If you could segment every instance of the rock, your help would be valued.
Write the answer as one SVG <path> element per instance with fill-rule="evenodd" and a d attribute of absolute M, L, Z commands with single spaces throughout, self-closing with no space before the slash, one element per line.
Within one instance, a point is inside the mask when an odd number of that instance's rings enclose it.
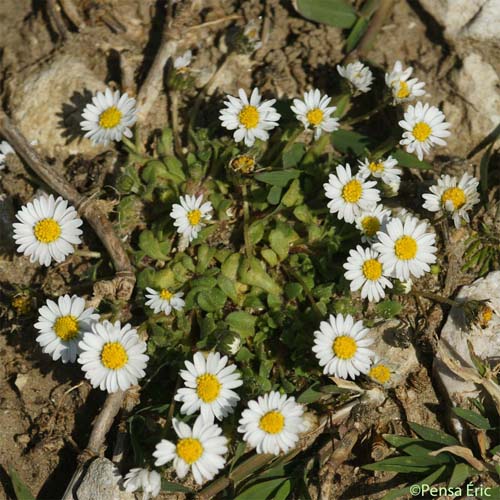
<path fill-rule="evenodd" d="M 29 378 L 27 374 L 17 374 L 16 378 L 14 383 L 20 393 L 22 393 L 24 388 L 25 387 L 27 383 Z"/>
<path fill-rule="evenodd" d="M 406 327 L 398 320 L 385 321 L 382 325 L 371 329 L 369 336 L 375 340 L 371 347 L 379 358 L 381 363 L 385 365 L 391 369 L 391 378 L 386 385 L 388 387 L 396 387 L 405 383 L 408 375 L 416 371 L 420 368 L 420 364 L 417 358 L 415 348 L 405 337 L 405 331 Z"/>
<path fill-rule="evenodd" d="M 473 299 L 480 300 L 488 300 L 490 305 L 494 312 L 492 318 L 486 327 L 482 328 L 477 324 L 467 325 L 462 308 L 453 307 L 441 332 L 441 336 L 438 345 L 438 353 L 434 361 L 433 368 L 435 378 L 444 394 L 453 405 L 467 408 L 469 404 L 468 400 L 479 396 L 482 392 L 482 388 L 471 381 L 464 380 L 452 372 L 443 361 L 442 352 L 448 353 L 462 367 L 475 369 L 469 351 L 467 342 L 469 341 L 476 355 L 493 366 L 500 362 L 500 318 L 498 314 L 500 310 L 500 271 L 490 272 L 485 278 L 478 279 L 471 285 L 462 288 L 456 298 L 459 302 Z M 458 419 L 450 416 L 452 427 L 460 438 L 464 439 L 464 433 L 462 425 Z"/>
<path fill-rule="evenodd" d="M 113 463 L 109 460 L 105 458 L 96 458 L 90 465 L 76 491 L 74 497 L 80 500 L 135 500 L 134 494 L 121 490 L 119 485 L 121 477 Z"/>
<path fill-rule="evenodd" d="M 72 154 L 88 154 L 93 156 L 102 150 L 93 146 L 89 140 L 84 139 L 79 125 L 83 109 L 97 90 L 104 90 L 105 86 L 79 57 L 63 54 L 56 56 L 45 65 L 16 76 L 16 82 L 11 83 L 12 97 L 9 105 L 12 110 L 14 119 L 23 133 L 30 141 L 37 140 L 42 151 L 52 156 L 60 155 L 64 158 Z"/>
<path fill-rule="evenodd" d="M 500 23 L 500 0 L 420 0 L 421 4 L 427 12 L 433 16 L 438 23 L 444 27 L 444 33 L 447 39 L 454 40 L 488 42 L 499 46 L 498 26 Z"/>

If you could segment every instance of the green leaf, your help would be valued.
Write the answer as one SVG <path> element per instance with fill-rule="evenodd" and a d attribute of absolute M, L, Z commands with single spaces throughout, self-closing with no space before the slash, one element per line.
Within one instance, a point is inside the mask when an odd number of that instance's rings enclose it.
<path fill-rule="evenodd" d="M 209 265 L 211 260 L 214 256 L 216 252 L 216 248 L 212 248 L 205 244 L 201 244 L 198 248 L 196 269 L 196 273 L 201 274 L 206 270 Z"/>
<path fill-rule="evenodd" d="M 349 4 L 342 0 L 294 0 L 294 6 L 299 13 L 306 18 L 316 22 L 322 23 L 341 28 L 351 28 L 355 22 L 357 17 L 354 8 Z"/>
<path fill-rule="evenodd" d="M 482 500 L 491 500 L 496 498 L 500 498 L 500 487 L 495 487 L 493 488 L 489 487 L 486 492 L 486 488 L 483 488 L 483 493 L 480 493 L 476 496 Z"/>
<path fill-rule="evenodd" d="M 449 462 L 449 457 L 439 456 L 402 456 L 389 458 L 376 463 L 366 465 L 361 468 L 374 471 L 387 471 L 409 473 L 413 472 L 418 473 L 425 473 L 437 465 L 441 465 Z"/>
<path fill-rule="evenodd" d="M 402 309 L 402 305 L 400 302 L 392 300 L 384 300 L 376 305 L 375 310 L 376 308 L 377 315 L 385 319 L 389 319 L 395 317 L 400 313 Z"/>
<path fill-rule="evenodd" d="M 359 17 L 356 22 L 349 35 L 346 41 L 345 48 L 346 53 L 351 52 L 358 44 L 364 34 L 369 23 L 369 19 L 363 17 Z"/>
<path fill-rule="evenodd" d="M 287 170 L 283 170 L 268 172 L 264 172 L 256 174 L 255 177 L 258 181 L 263 182 L 270 185 L 283 188 L 287 186 L 287 184 L 293 179 L 297 179 L 300 175 L 300 171 L 295 169 L 289 169 Z"/>
<path fill-rule="evenodd" d="M 443 465 L 423 479 L 417 483 L 413 483 L 420 486 L 424 485 L 431 485 L 439 481 L 441 477 L 446 470 L 446 466 Z M 382 500 L 393 500 L 402 497 L 406 495 L 412 491 L 410 486 L 400 489 L 391 491 L 382 498 Z"/>
<path fill-rule="evenodd" d="M 308 388 L 297 397 L 297 402 L 301 404 L 308 404 L 313 403 L 317 401 L 323 397 L 325 397 L 324 393 L 319 391 L 320 383 L 315 383 Z"/>
<path fill-rule="evenodd" d="M 245 284 L 261 288 L 267 292 L 276 295 L 281 295 L 281 289 L 277 283 L 270 277 L 263 266 L 264 263 L 253 257 L 243 259 L 238 270 L 239 281 Z"/>
<path fill-rule="evenodd" d="M 176 182 L 181 182 L 187 180 L 182 167 L 182 163 L 174 156 L 169 156 L 163 159 L 168 171 Z"/>
<path fill-rule="evenodd" d="M 467 464 L 463 463 L 459 463 L 455 465 L 448 483 L 448 488 L 454 488 L 459 486 L 463 484 L 466 479 L 472 474 L 472 468 Z"/>
<path fill-rule="evenodd" d="M 399 149 L 390 153 L 398 162 L 402 166 L 409 168 L 416 168 L 422 170 L 428 170 L 432 168 L 432 165 L 426 161 L 420 160 L 415 156 L 406 152 L 406 151 Z"/>
<path fill-rule="evenodd" d="M 235 281 L 227 277 L 220 273 L 217 278 L 217 283 L 219 287 L 232 301 L 236 303 L 238 298 L 237 291 L 235 285 Z"/>
<path fill-rule="evenodd" d="M 279 478 L 266 481 L 260 482 L 251 486 L 238 495 L 234 500 L 261 500 L 274 499 L 275 497 L 270 495 L 284 484 L 289 478 Z"/>
<path fill-rule="evenodd" d="M 454 437 L 440 431 L 423 426 L 413 422 L 409 422 L 410 428 L 421 438 L 429 441 L 438 443 L 449 446 L 454 445 L 460 445 L 459 441 Z"/>
<path fill-rule="evenodd" d="M 300 180 L 296 179 L 292 181 L 290 186 L 282 198 L 282 204 L 287 207 L 291 207 L 299 204 L 303 202 L 303 196 L 301 191 Z"/>
<path fill-rule="evenodd" d="M 366 150 L 371 148 L 373 144 L 369 137 L 358 133 L 357 132 L 340 129 L 331 134 L 331 142 L 334 148 L 343 153 L 348 153 L 352 152 L 358 156 L 362 156 L 366 154 Z"/>
<path fill-rule="evenodd" d="M 215 288 L 211 290 L 202 291 L 198 294 L 197 299 L 198 304 L 204 311 L 209 312 L 220 311 L 224 307 L 226 300 L 226 294 L 219 289 Z"/>
<path fill-rule="evenodd" d="M 181 484 L 176 483 L 168 481 L 163 478 L 161 480 L 161 489 L 162 491 L 171 492 L 190 493 L 194 493 L 195 492 L 191 489 Z"/>
<path fill-rule="evenodd" d="M 297 166 L 303 157 L 305 153 L 305 148 L 303 143 L 295 143 L 288 148 L 284 150 L 282 158 L 283 162 L 283 167 L 286 169 Z"/>
<path fill-rule="evenodd" d="M 282 192 L 282 188 L 273 185 L 269 191 L 267 198 L 267 202 L 272 205 L 278 205 L 280 202 Z"/>
<path fill-rule="evenodd" d="M 9 474 L 12 484 L 17 500 L 36 500 L 29 489 L 21 479 L 15 469 L 12 466 L 9 470 Z"/>
<path fill-rule="evenodd" d="M 473 411 L 456 407 L 452 408 L 452 410 L 457 416 L 465 420 L 480 429 L 488 430 L 491 429 L 490 423 L 489 423 L 488 419 L 484 417 Z"/>
<path fill-rule="evenodd" d="M 289 497 L 292 487 L 292 483 L 290 479 L 288 479 L 283 483 L 275 493 L 273 499 L 274 500 L 285 500 Z"/>
<path fill-rule="evenodd" d="M 421 439 L 404 436 L 389 434 L 383 434 L 382 437 L 392 446 L 396 448 L 400 448 L 407 445 L 417 443 L 422 443 L 423 441 Z"/>
<path fill-rule="evenodd" d="M 255 326 L 256 318 L 250 314 L 244 311 L 236 311 L 229 314 L 225 319 L 226 322 L 234 332 L 238 333 L 243 338 L 255 335 Z"/>
<path fill-rule="evenodd" d="M 169 241 L 159 242 L 155 237 L 153 232 L 149 230 L 145 230 L 140 233 L 139 239 L 139 248 L 144 251 L 146 255 L 154 259 L 163 261 L 168 260 L 169 256 L 168 255 L 171 246 Z"/>
<path fill-rule="evenodd" d="M 295 299 L 301 296 L 302 292 L 303 292 L 303 288 L 301 284 L 297 282 L 289 282 L 291 283 L 287 283 L 284 287 L 284 291 L 287 298 L 291 300 Z"/>
<path fill-rule="evenodd" d="M 264 221 L 260 220 L 258 220 L 250 225 L 248 229 L 248 233 L 250 240 L 254 245 L 258 243 L 262 238 L 264 235 L 265 225 Z"/>
<path fill-rule="evenodd" d="M 277 256 L 275 252 L 272 250 L 268 248 L 264 248 L 261 252 L 262 257 L 264 258 L 269 265 L 273 267 L 277 265 L 279 261 Z"/>

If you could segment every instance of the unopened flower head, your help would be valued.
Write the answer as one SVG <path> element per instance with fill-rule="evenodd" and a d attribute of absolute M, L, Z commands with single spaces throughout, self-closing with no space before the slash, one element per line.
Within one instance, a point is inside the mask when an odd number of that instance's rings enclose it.
<path fill-rule="evenodd" d="M 446 122 L 444 114 L 437 108 L 426 103 L 417 102 L 415 106 L 409 105 L 404 115 L 404 119 L 398 123 L 404 130 L 402 139 L 399 143 L 405 146 L 407 152 L 411 153 L 416 152 L 418 159 L 422 161 L 424 154 L 428 154 L 434 145 L 444 146 L 447 142 L 442 139 L 451 135 L 449 130 L 450 124 Z"/>
<path fill-rule="evenodd" d="M 373 245 L 374 249 L 380 253 L 379 259 L 384 265 L 388 273 L 402 281 L 406 281 L 412 276 L 419 278 L 426 272 L 430 271 L 430 265 L 436 262 L 435 234 L 427 232 L 427 223 L 422 221 L 413 216 L 408 214 L 403 221 L 398 218 L 392 219 L 387 225 L 385 230 L 377 232 L 378 242 Z"/>
<path fill-rule="evenodd" d="M 157 496 L 161 490 L 161 477 L 159 473 L 155 471 L 150 471 L 149 469 L 139 468 L 132 468 L 127 474 L 124 479 L 123 484 L 125 491 L 133 493 L 138 490 L 143 490 L 142 500 L 148 500 Z"/>
<path fill-rule="evenodd" d="M 321 136 L 322 132 L 332 132 L 338 129 L 338 119 L 329 116 L 336 110 L 336 106 L 328 106 L 332 98 L 325 95 L 321 96 L 320 90 L 316 89 L 304 93 L 304 100 L 294 99 L 291 109 L 295 114 L 298 120 L 303 124 L 307 130 L 310 126 L 314 131 L 314 136 L 316 140 Z"/>
<path fill-rule="evenodd" d="M 168 315 L 174 310 L 181 311 L 185 304 L 184 300 L 182 298 L 184 294 L 181 292 L 174 292 L 166 288 L 159 290 L 155 290 L 151 288 L 147 287 L 145 291 L 149 292 L 144 296 L 148 299 L 145 304 L 151 308 L 156 313 L 163 312 Z"/>
<path fill-rule="evenodd" d="M 94 308 L 85 308 L 85 300 L 75 295 L 65 295 L 59 297 L 57 303 L 51 300 L 47 300 L 46 304 L 39 309 L 40 316 L 34 326 L 40 333 L 36 340 L 42 347 L 43 352 L 49 354 L 55 362 L 60 359 L 64 363 L 75 362 L 80 351 L 79 344 L 85 332 L 91 331 L 91 325 L 99 319 L 99 315 L 94 313 Z"/>
<path fill-rule="evenodd" d="M 384 288 L 392 288 L 392 282 L 387 278 L 388 274 L 379 258 L 378 254 L 375 250 L 368 248 L 363 248 L 358 245 L 355 250 L 351 248 L 347 262 L 342 266 L 346 269 L 345 278 L 351 281 L 350 286 L 351 291 L 356 291 L 361 289 L 361 297 L 366 298 L 370 301 L 376 302 L 385 297 Z"/>
<path fill-rule="evenodd" d="M 125 92 L 122 96 L 118 90 L 114 92 L 110 89 L 106 88 L 105 92 L 97 92 L 93 98 L 91 104 L 87 104 L 82 114 L 84 119 L 81 123 L 82 130 L 86 131 L 85 137 L 89 137 L 93 144 L 100 144 L 107 145 L 112 141 L 120 141 L 123 135 L 128 138 L 132 137 L 132 132 L 130 128 L 136 121 L 136 100 L 129 97 Z"/>
<path fill-rule="evenodd" d="M 367 181 L 360 176 L 353 176 L 349 164 L 345 166 L 340 165 L 336 167 L 336 174 L 330 174 L 328 183 L 323 184 L 326 197 L 332 200 L 327 205 L 331 213 L 336 213 L 339 219 L 351 223 L 364 211 L 372 209 L 380 199 L 380 195 L 378 190 L 374 188 L 376 181 Z"/>
<path fill-rule="evenodd" d="M 470 220 L 467 212 L 476 204 L 481 200 L 477 189 L 479 182 L 476 178 L 466 173 L 459 180 L 455 177 L 445 175 L 438 179 L 437 184 L 431 187 L 429 193 L 423 195 L 425 202 L 422 207 L 432 212 L 443 212 L 451 215 L 454 221 L 455 227 L 460 228 L 462 221 L 469 222 Z"/>
<path fill-rule="evenodd" d="M 199 411 L 206 421 L 215 418 L 221 420 L 233 411 L 240 398 L 234 389 L 242 385 L 241 375 L 236 370 L 236 364 L 227 364 L 228 360 L 227 356 L 222 357 L 219 353 L 210 352 L 206 358 L 199 352 L 194 355 L 193 362 L 185 361 L 186 370 L 181 370 L 180 374 L 185 382 L 185 387 L 179 389 L 174 400 L 182 402 L 181 412 L 190 415 Z"/>
<path fill-rule="evenodd" d="M 175 418 L 172 421 L 173 428 L 179 438 L 176 444 L 164 439 L 157 444 L 153 455 L 156 459 L 155 465 L 160 466 L 172 461 L 178 477 L 182 480 L 191 469 L 195 481 L 200 485 L 206 480 L 211 480 L 225 465 L 225 460 L 223 456 L 228 450 L 226 437 L 222 435 L 222 429 L 211 421 L 205 421 L 201 415 L 196 419 L 192 428 Z"/>
<path fill-rule="evenodd" d="M 328 321 L 322 321 L 318 330 L 314 332 L 315 339 L 313 349 L 325 374 L 332 375 L 345 379 L 349 378 L 353 379 L 361 373 L 368 373 L 374 354 L 372 350 L 368 348 L 374 341 L 366 337 L 369 331 L 361 321 L 354 322 L 353 316 L 339 314 L 335 316 L 330 314 Z"/>
<path fill-rule="evenodd" d="M 232 170 L 241 174 L 250 174 L 255 170 L 256 162 L 254 157 L 250 155 L 239 155 L 231 160 L 230 165 L 229 165 Z"/>
<path fill-rule="evenodd" d="M 355 89 L 357 92 L 365 93 L 369 91 L 373 81 L 373 76 L 370 69 L 359 61 L 347 64 L 345 67 L 337 65 L 338 72 L 342 77 L 346 78 Z"/>
<path fill-rule="evenodd" d="M 56 200 L 53 195 L 44 195 L 30 202 L 19 210 L 16 215 L 19 222 L 13 224 L 14 230 L 14 239 L 18 247 L 17 251 L 29 257 L 31 262 L 38 261 L 41 265 L 49 266 L 52 261 L 63 262 L 69 254 L 74 252 L 73 246 L 81 243 L 80 236 L 83 232 L 78 228 L 83 224 L 74 207 L 68 206 L 68 202 L 59 196 Z"/>
<path fill-rule="evenodd" d="M 248 408 L 243 411 L 239 424 L 238 431 L 243 434 L 243 438 L 252 448 L 256 448 L 257 453 L 267 453 L 277 455 L 281 452 L 287 452 L 295 447 L 299 438 L 299 434 L 307 430 L 308 426 L 303 415 L 303 406 L 297 403 L 294 398 L 278 392 L 272 391 L 263 396 L 259 396 L 257 400 L 251 400 L 248 404 Z"/>
<path fill-rule="evenodd" d="M 7 155 L 11 154 L 15 152 L 14 150 L 7 141 L 1 141 L 0 144 L 0 170 L 4 169 L 5 164 L 5 160 L 7 156 Z"/>
<path fill-rule="evenodd" d="M 140 339 L 135 329 L 129 323 L 122 326 L 119 321 L 112 323 L 107 320 L 91 324 L 91 332 L 85 333 L 78 345 L 81 351 L 78 362 L 82 365 L 82 369 L 85 373 L 85 378 L 89 379 L 94 388 L 98 387 L 110 393 L 127 390 L 131 386 L 137 384 L 139 380 L 145 376 L 145 370 L 149 357 L 145 354 L 146 348 L 146 343 Z"/>
<path fill-rule="evenodd" d="M 180 72 L 181 72 L 185 71 L 192 61 L 192 52 L 191 50 L 187 50 L 180 56 L 176 58 L 175 59 L 173 64 L 175 69 Z"/>
<path fill-rule="evenodd" d="M 281 116 L 273 106 L 275 99 L 262 101 L 258 89 L 254 88 L 249 99 L 243 89 L 239 89 L 239 98 L 228 95 L 225 102 L 226 108 L 221 110 L 219 118 L 222 123 L 222 126 L 229 130 L 234 130 L 234 141 L 239 142 L 244 141 L 246 146 L 251 147 L 254 143 L 256 139 L 267 141 L 269 137 L 268 131 L 276 127 Z"/>
<path fill-rule="evenodd" d="M 377 232 L 384 229 L 387 223 L 391 218 L 391 214 L 390 210 L 381 205 L 376 205 L 373 209 L 362 212 L 356 219 L 356 228 L 362 232 L 361 241 L 369 243 L 373 243 L 376 239 Z"/>
<path fill-rule="evenodd" d="M 395 166 L 399 163 L 391 155 L 385 160 L 380 159 L 376 161 L 371 161 L 367 158 L 363 161 L 359 161 L 359 175 L 364 178 L 372 177 L 377 179 L 381 179 L 385 184 L 400 183 L 401 170 Z"/>
<path fill-rule="evenodd" d="M 211 213 L 213 209 L 212 204 L 208 201 L 204 203 L 202 194 L 198 197 L 187 195 L 181 196 L 179 200 L 180 204 L 174 204 L 170 215 L 174 220 L 174 226 L 177 227 L 177 232 L 187 238 L 189 242 L 193 241 L 198 235 L 202 228 L 207 224 L 203 222 L 209 220 L 213 217 Z"/>
<path fill-rule="evenodd" d="M 418 97 L 426 95 L 426 91 L 422 88 L 425 86 L 425 82 L 419 82 L 418 78 L 409 79 L 413 71 L 412 67 L 405 68 L 404 70 L 401 61 L 396 61 L 392 71 L 385 74 L 385 79 L 386 85 L 390 88 L 393 95 L 394 102 L 397 103 L 413 100 Z"/>

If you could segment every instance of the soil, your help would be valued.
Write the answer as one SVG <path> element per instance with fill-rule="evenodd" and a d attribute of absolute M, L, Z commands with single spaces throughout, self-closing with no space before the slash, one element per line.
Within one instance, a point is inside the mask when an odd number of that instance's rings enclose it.
<path fill-rule="evenodd" d="M 81 142 L 75 132 L 74 117 L 78 118 L 83 96 L 100 82 L 123 85 L 143 79 L 158 48 L 162 23 L 160 15 L 166 0 L 71 0 L 82 21 L 80 33 L 68 18 L 67 40 L 62 42 L 48 16 L 46 6 L 49 2 L 26 0 L 1 0 L 0 5 L 0 89 L 4 106 L 14 114 L 19 106 L 38 115 L 22 124 L 23 131 L 32 139 L 37 139 L 55 168 L 64 170 L 82 192 L 103 184 L 105 176 L 114 172 L 114 165 L 104 153 L 94 161 L 96 150 Z M 66 293 L 91 294 L 91 282 L 85 280 L 95 261 L 83 256 L 73 256 L 64 263 L 45 271 L 14 254 L 6 238 L 0 236 L 0 498 L 15 498 L 8 474 L 14 468 L 38 499 L 60 499 L 75 466 L 78 453 L 86 446 L 90 425 L 105 397 L 82 382 L 79 367 L 55 363 L 39 349 L 33 325 L 37 309 L 46 298 Z M 343 33 L 338 29 L 310 22 L 298 16 L 286 0 L 219 0 L 195 1 L 200 5 L 192 24 L 213 21 L 237 13 L 241 19 L 215 24 L 204 30 L 195 47 L 195 68 L 199 70 L 201 80 L 212 73 L 227 50 L 222 33 L 233 23 L 269 18 L 271 22 L 268 38 L 252 58 L 252 67 L 223 83 L 219 91 L 234 93 L 238 86 L 259 85 L 264 92 L 279 96 L 297 96 L 311 86 L 327 89 L 338 78 L 335 67 L 343 58 Z M 449 70 L 456 62 L 456 56 L 415 0 L 395 2 L 392 12 L 368 56 L 368 62 L 378 68 L 390 68 L 397 59 L 414 67 L 416 75 L 425 80 L 435 106 L 450 98 Z M 414 386 L 397 392 L 400 404 L 397 410 L 402 418 L 438 427 L 442 425 L 439 402 L 429 377 L 430 365 L 428 357 L 422 371 L 415 374 Z M 336 473 L 332 498 L 376 498 L 387 486 L 385 476 L 368 481 L 354 461 L 345 463 Z M 40 187 L 14 157 L 0 176 L 0 191 L 12 198 L 13 205 L 2 209 L 8 215 L 30 199 Z M 28 95 L 33 89 L 24 85 L 27 80 L 41 93 L 38 76 L 55 67 L 59 68 L 59 95 L 66 95 L 65 109 L 48 109 L 46 113 L 62 113 L 53 131 L 43 125 L 53 119 L 39 114 L 52 101 L 50 95 Z M 165 98 L 161 96 L 149 124 L 151 131 L 168 121 Z M 75 68 L 85 68 L 90 82 L 76 93 Z M 11 302 L 19 293 L 29 296 L 28 311 L 16 311 Z M 470 151 L 476 144 L 469 134 L 457 130 L 455 140 Z M 440 307 L 430 327 L 437 332 L 443 320 Z M 97 241 L 87 240 L 83 250 L 100 250 Z M 95 182 L 88 182 L 88 165 L 95 169 Z M 439 154 L 452 157 L 451 148 L 443 148 Z M 477 174 L 477 162 L 465 166 Z M 465 165 L 459 161 L 454 167 L 458 171 Z M 425 346 L 433 339 L 423 339 L 425 361 Z M 0 231 L 5 232 L 0 219 Z"/>

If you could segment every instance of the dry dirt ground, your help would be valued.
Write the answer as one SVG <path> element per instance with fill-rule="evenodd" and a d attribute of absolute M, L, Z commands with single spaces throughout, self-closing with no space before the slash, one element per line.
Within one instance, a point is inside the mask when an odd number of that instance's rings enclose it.
<path fill-rule="evenodd" d="M 164 7 L 165 0 L 72 0 L 78 15 L 71 20 L 80 23 L 80 33 L 70 19 L 65 20 L 69 28 L 64 43 L 47 14 L 48 0 L 1 0 L 0 5 L 0 88 L 3 104 L 22 125 L 23 133 L 43 145 L 44 152 L 83 191 L 92 189 L 115 171 L 115 166 L 104 151 L 91 163 L 96 154 L 87 141 L 80 142 L 75 128 L 85 93 L 92 92 L 103 82 L 116 82 L 124 87 L 144 78 L 157 48 L 162 27 L 158 14 Z M 13 467 L 39 499 L 60 498 L 76 462 L 76 456 L 86 444 L 90 425 L 104 396 L 82 383 L 79 368 L 55 363 L 38 348 L 33 327 L 37 309 L 45 297 L 66 293 L 88 293 L 92 290 L 89 275 L 93 260 L 77 255 L 47 272 L 14 255 L 5 224 L 11 207 L 1 206 L 0 223 L 0 498 L 14 497 L 7 473 Z M 201 81 L 211 76 L 225 49 L 222 34 L 233 24 L 268 17 L 270 21 L 269 37 L 252 59 L 252 64 L 224 83 L 222 91 L 233 92 L 238 86 L 253 83 L 274 94 L 296 96 L 312 85 L 326 89 L 337 76 L 335 65 L 342 60 L 343 35 L 340 30 L 306 21 L 297 15 L 286 0 L 211 0 L 200 2 L 197 23 L 215 21 L 236 13 L 240 18 L 214 24 L 201 32 L 194 50 Z M 453 99 L 458 107 L 465 105 L 452 91 L 449 74 L 458 63 L 452 48 L 444 39 L 438 27 L 415 0 L 397 2 L 367 58 L 375 67 L 388 68 L 398 59 L 415 67 L 416 74 L 425 81 L 436 106 Z M 439 398 L 434 391 L 428 375 L 428 365 L 415 375 L 413 389 L 402 396 L 411 399 L 402 405 L 415 414 L 406 416 L 423 424 L 439 426 Z M 30 199 L 38 187 L 14 159 L 8 170 L 0 175 L 0 190 L 12 198 L 15 208 Z M 359 485 L 354 461 L 346 464 L 337 472 L 333 498 L 359 498 L 370 484 Z M 450 146 L 439 153 L 451 160 L 472 149 L 479 139 L 465 127 L 456 131 Z M 12 297 L 25 290 L 30 293 L 30 311 L 15 311 L 11 304 Z M 165 103 L 162 96 L 150 124 L 151 130 L 166 122 Z M 435 329 L 442 321 L 441 307 L 433 310 Z M 456 168 L 474 170 L 476 163 L 458 162 Z M 87 240 L 87 247 L 94 249 L 93 240 Z M 189 110 L 181 107 L 181 119 Z M 60 95 L 66 96 L 61 108 Z M 460 154 L 453 149 L 458 143 Z"/>

